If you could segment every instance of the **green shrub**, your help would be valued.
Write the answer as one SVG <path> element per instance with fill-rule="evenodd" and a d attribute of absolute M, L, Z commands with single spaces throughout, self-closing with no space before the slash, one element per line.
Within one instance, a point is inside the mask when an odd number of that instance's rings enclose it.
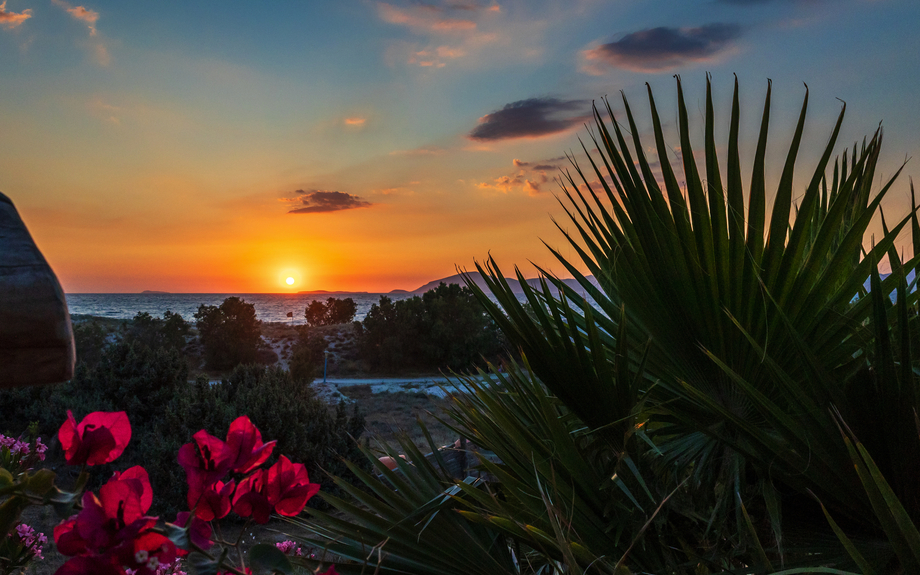
<path fill-rule="evenodd" d="M 255 363 L 258 359 L 258 353 L 263 344 L 261 337 L 261 323 L 256 317 L 254 306 L 235 296 L 226 299 L 220 306 L 201 305 L 194 315 L 204 353 L 206 364 L 213 369 L 230 369 L 242 363 Z"/>
<path fill-rule="evenodd" d="M 291 349 L 290 372 L 294 380 L 302 384 L 309 384 L 318 376 L 323 367 L 324 353 L 328 347 L 325 338 L 307 329 L 300 329 L 298 338 Z"/>
<path fill-rule="evenodd" d="M 482 357 L 493 358 L 503 351 L 502 337 L 495 324 L 485 313 L 484 309 L 469 289 L 455 284 L 442 284 L 422 296 L 394 302 L 386 296 L 381 296 L 379 303 L 373 305 L 358 330 L 358 339 L 361 355 L 372 369 L 391 370 L 407 368 L 466 370 L 477 364 Z"/>

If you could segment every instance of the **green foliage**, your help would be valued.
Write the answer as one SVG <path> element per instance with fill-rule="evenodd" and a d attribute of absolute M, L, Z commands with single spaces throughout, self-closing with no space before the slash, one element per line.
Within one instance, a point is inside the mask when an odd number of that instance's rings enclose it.
<path fill-rule="evenodd" d="M 344 403 L 340 403 L 334 410 L 324 401 L 316 397 L 311 387 L 293 378 L 289 372 L 276 367 L 264 367 L 256 365 L 240 365 L 223 381 L 206 389 L 198 389 L 202 396 L 211 396 L 205 405 L 216 407 L 212 415 L 202 414 L 212 422 L 209 432 L 219 436 L 227 430 L 231 421 L 240 415 L 247 415 L 260 431 L 265 440 L 278 440 L 272 461 L 283 453 L 292 461 L 304 463 L 313 482 L 320 482 L 325 490 L 335 487 L 326 472 L 349 475 L 340 458 L 353 458 L 360 453 L 357 441 L 364 429 L 364 421 L 355 403 L 350 415 Z"/>
<path fill-rule="evenodd" d="M 317 300 L 310 303 L 305 310 L 305 319 L 310 326 L 334 325 L 348 323 L 352 321 L 357 311 L 357 306 L 352 298 L 339 299 L 329 297 L 325 304 Z"/>
<path fill-rule="evenodd" d="M 258 353 L 263 344 L 261 337 L 261 322 L 257 320 L 254 305 L 234 296 L 228 298 L 219 306 L 201 305 L 194 315 L 204 353 L 206 364 L 213 369 L 229 369 L 243 363 L 255 363 L 258 359 Z"/>
<path fill-rule="evenodd" d="M 480 268 L 491 296 L 469 285 L 512 345 L 523 350 L 524 364 L 472 378 L 450 414 L 457 432 L 485 450 L 479 466 L 493 481 L 487 486 L 441 481 L 441 491 L 420 502 L 408 485 L 375 489 L 387 506 L 361 501 L 380 516 L 371 528 L 369 514 L 349 503 L 333 502 L 347 517 L 320 517 L 313 543 L 334 541 L 339 554 L 360 560 L 358 549 L 389 545 L 385 537 L 405 529 L 427 544 L 392 548 L 392 570 L 410 573 L 438 573 L 438 559 L 425 553 L 431 546 L 452 549 L 450 531 L 483 525 L 514 550 L 521 573 L 853 573 L 909 573 L 920 569 L 920 349 L 920 309 L 915 278 L 920 250 L 920 225 L 914 211 L 864 244 L 869 226 L 894 178 L 871 193 L 881 146 L 881 131 L 830 164 L 844 111 L 801 190 L 792 185 L 805 122 L 807 92 L 768 215 L 765 173 L 770 97 L 768 90 L 747 191 L 742 186 L 739 91 L 735 84 L 727 145 L 716 145 L 714 102 L 707 82 L 700 167 L 689 135 L 694 134 L 678 78 L 678 129 L 683 174 L 676 174 L 651 91 L 649 96 L 654 142 L 647 148 L 625 97 L 625 120 L 620 123 L 607 103 L 608 122 L 597 109 L 587 171 L 576 164 L 564 174 L 563 199 L 572 230 L 559 226 L 580 258 L 578 264 L 552 252 L 592 298 L 591 304 L 559 279 L 546 275 L 536 288 L 517 275 L 527 303 L 522 304 L 493 259 Z M 415 466 L 399 463 L 408 478 L 434 482 L 439 475 L 411 456 Z M 894 241 L 905 227 L 912 231 L 913 254 L 903 262 Z M 387 301 L 374 321 L 399 317 L 399 307 Z M 877 265 L 887 257 L 893 274 L 882 280 Z M 598 278 L 599 288 L 585 278 L 583 268 Z M 433 527 L 446 515 L 453 525 Z M 420 333 L 422 321 L 405 328 Z"/>
<path fill-rule="evenodd" d="M 328 347 L 328 342 L 321 336 L 311 330 L 302 328 L 298 330 L 299 337 L 291 348 L 290 373 L 294 380 L 304 385 L 311 383 L 321 372 L 323 368 L 324 354 Z"/>
<path fill-rule="evenodd" d="M 362 357 L 373 369 L 392 370 L 410 368 L 466 370 L 477 364 L 482 357 L 494 357 L 503 350 L 501 337 L 494 322 L 486 316 L 484 309 L 469 289 L 455 284 L 442 285 L 419 296 L 394 302 L 386 296 L 381 296 L 379 303 L 372 306 L 358 332 L 358 342 Z"/>
<path fill-rule="evenodd" d="M 100 359 L 104 348 L 107 344 L 107 334 L 104 328 L 95 321 L 75 323 L 73 327 L 74 342 L 76 347 L 77 361 L 84 363 L 91 367 L 95 365 Z"/>
<path fill-rule="evenodd" d="M 162 319 L 152 316 L 146 312 L 138 312 L 130 323 L 126 327 L 123 339 L 129 342 L 136 341 L 154 349 L 161 347 L 171 347 L 181 351 L 186 345 L 186 337 L 190 331 L 190 325 L 184 320 L 180 314 L 167 310 Z"/>

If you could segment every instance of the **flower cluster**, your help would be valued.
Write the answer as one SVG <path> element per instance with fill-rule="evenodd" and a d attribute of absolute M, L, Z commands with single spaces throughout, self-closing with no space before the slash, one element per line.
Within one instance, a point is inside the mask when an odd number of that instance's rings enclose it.
<path fill-rule="evenodd" d="M 21 438 L 16 438 L 10 437 L 0 434 L 0 465 L 12 473 L 16 473 L 30 469 L 36 463 L 45 459 L 46 445 L 42 443 L 40 438 L 36 438 L 32 443 L 25 441 Z"/>
<path fill-rule="evenodd" d="M 44 559 L 42 553 L 44 544 L 47 543 L 47 538 L 43 533 L 37 532 L 31 527 L 24 523 L 20 523 L 15 529 L 15 538 L 18 538 L 18 543 L 23 547 L 23 551 L 29 556 L 29 559 Z M 10 533 L 10 537 L 14 537 L 13 533 Z"/>
<path fill-rule="evenodd" d="M 286 555 L 303 556 L 303 551 L 294 541 L 290 540 L 286 540 L 286 541 L 275 543 L 275 547 L 282 551 Z"/>
<path fill-rule="evenodd" d="M 152 502 L 152 492 L 146 470 L 138 465 L 120 473 L 116 472 L 110 480 L 99 489 L 99 496 L 89 491 L 83 495 L 83 508 L 80 513 L 63 522 L 54 529 L 54 538 L 60 553 L 74 557 L 58 570 L 57 575 L 85 573 L 89 572 L 119 574 L 128 569 L 139 575 L 156 575 L 159 565 L 173 563 L 177 556 L 177 548 L 167 537 L 154 531 L 157 518 L 145 515 Z"/>
<path fill-rule="evenodd" d="M 188 575 L 185 571 L 181 569 L 181 560 L 177 558 L 174 562 L 161 564 L 157 568 L 156 575 Z M 138 572 L 132 569 L 126 569 L 125 571 L 126 575 L 137 575 Z"/>
<path fill-rule="evenodd" d="M 258 524 L 266 524 L 272 511 L 285 516 L 294 516 L 301 512 L 309 499 L 319 491 L 320 485 L 310 482 L 305 466 L 291 461 L 283 455 L 268 469 L 259 468 L 270 457 L 275 445 L 274 441 L 263 443 L 261 433 L 245 415 L 232 422 L 225 441 L 200 430 L 193 437 L 194 442 L 181 446 L 178 456 L 179 463 L 185 470 L 189 487 L 187 503 L 197 518 L 203 521 L 210 521 L 225 517 L 232 509 L 238 516 L 250 518 Z M 234 479 L 223 481 L 231 473 L 247 475 L 237 483 Z"/>

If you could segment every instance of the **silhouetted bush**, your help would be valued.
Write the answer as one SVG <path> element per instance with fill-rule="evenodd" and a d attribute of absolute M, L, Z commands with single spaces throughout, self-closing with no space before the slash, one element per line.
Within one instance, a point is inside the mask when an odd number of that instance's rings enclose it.
<path fill-rule="evenodd" d="M 325 303 L 318 301 L 313 301 L 306 307 L 304 316 L 308 324 L 312 326 L 345 324 L 352 321 L 357 311 L 357 306 L 352 298 L 336 299 L 338 298 L 328 298 Z"/>
<path fill-rule="evenodd" d="M 503 351 L 501 334 L 469 289 L 455 284 L 448 285 L 441 283 L 439 287 L 418 296 L 395 302 L 385 296 L 381 296 L 379 303 L 373 305 L 358 330 L 358 339 L 361 356 L 372 369 L 392 370 L 415 367 L 419 368 L 465 370 L 475 365 L 481 357 L 492 358 Z"/>
<path fill-rule="evenodd" d="M 180 314 L 167 310 L 162 319 L 152 316 L 146 312 L 137 312 L 131 323 L 126 326 L 123 340 L 130 342 L 136 341 L 155 349 L 161 347 L 172 347 L 181 351 L 186 345 L 186 337 L 190 331 L 190 325 L 184 320 Z"/>
<path fill-rule="evenodd" d="M 291 348 L 290 373 L 294 380 L 301 384 L 309 384 L 321 373 L 324 359 L 324 353 L 328 347 L 328 342 L 321 336 L 306 328 L 298 329 L 299 337 Z"/>
<path fill-rule="evenodd" d="M 259 359 L 258 352 L 263 343 L 261 339 L 261 323 L 256 317 L 254 305 L 234 296 L 228 298 L 219 306 L 201 305 L 194 315 L 207 366 L 212 369 L 230 369 L 242 363 L 254 363 Z"/>
<path fill-rule="evenodd" d="M 94 366 L 100 360 L 103 350 L 107 344 L 107 333 L 103 327 L 94 320 L 87 322 L 76 323 L 72 326 L 77 357 L 77 361 L 85 363 L 90 366 Z"/>

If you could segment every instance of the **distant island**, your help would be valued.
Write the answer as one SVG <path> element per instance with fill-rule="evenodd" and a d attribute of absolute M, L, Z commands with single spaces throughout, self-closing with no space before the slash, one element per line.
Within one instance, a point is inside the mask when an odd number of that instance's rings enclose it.
<path fill-rule="evenodd" d="M 148 290 L 144 290 L 140 293 L 145 294 L 168 294 L 172 292 L 162 291 Z"/>

